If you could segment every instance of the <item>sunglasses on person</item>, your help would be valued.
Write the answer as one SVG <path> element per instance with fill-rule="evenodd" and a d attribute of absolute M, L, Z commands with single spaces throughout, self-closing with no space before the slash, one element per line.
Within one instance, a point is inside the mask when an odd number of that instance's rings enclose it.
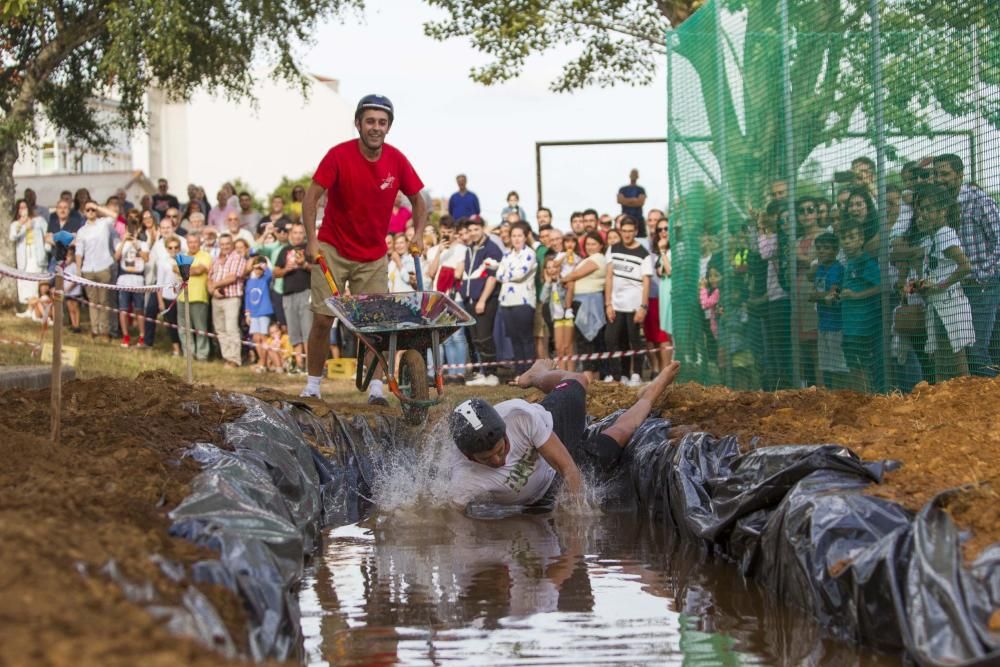
<path fill-rule="evenodd" d="M 914 169 L 913 172 L 913 177 L 917 180 L 931 180 L 933 176 L 932 170 L 926 169 Z"/>
<path fill-rule="evenodd" d="M 666 233 L 670 230 L 668 226 L 659 226 L 655 228 L 658 233 Z"/>
<path fill-rule="evenodd" d="M 84 211 L 88 214 L 93 213 L 97 213 L 96 208 L 92 207 L 87 207 Z"/>
<path fill-rule="evenodd" d="M 168 252 L 169 251 L 179 251 L 181 246 L 177 245 L 172 245 L 167 247 Z"/>
<path fill-rule="evenodd" d="M 817 212 L 817 209 L 813 206 L 802 206 L 797 209 L 799 214 L 812 214 Z"/>

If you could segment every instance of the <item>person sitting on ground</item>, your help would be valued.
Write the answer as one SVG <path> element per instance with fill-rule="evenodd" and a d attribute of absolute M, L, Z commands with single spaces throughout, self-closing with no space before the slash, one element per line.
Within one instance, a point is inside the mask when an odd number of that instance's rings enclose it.
<path fill-rule="evenodd" d="M 563 483 L 572 497 L 583 499 L 586 486 L 578 464 L 606 471 L 614 467 L 635 431 L 649 415 L 655 402 L 676 377 L 680 366 L 673 361 L 639 392 L 636 402 L 601 433 L 585 440 L 586 416 L 586 392 L 590 381 L 585 374 L 552 369 L 552 360 L 539 360 L 518 379 L 520 387 L 536 387 L 548 395 L 539 403 L 533 404 L 521 399 L 512 399 L 493 406 L 481 398 L 469 399 L 458 405 L 449 417 L 449 428 L 458 452 L 450 473 L 451 503 L 464 509 L 470 502 L 481 500 L 501 505 L 532 505 L 549 496 Z"/>

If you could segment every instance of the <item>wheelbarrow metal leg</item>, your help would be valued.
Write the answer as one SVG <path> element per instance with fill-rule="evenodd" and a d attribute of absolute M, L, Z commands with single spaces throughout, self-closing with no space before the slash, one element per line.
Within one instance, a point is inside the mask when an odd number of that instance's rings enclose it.
<path fill-rule="evenodd" d="M 389 349 L 386 362 L 387 364 L 387 380 L 390 392 L 397 396 L 400 395 L 395 369 L 397 350 L 397 334 L 394 332 L 389 334 Z"/>
<path fill-rule="evenodd" d="M 440 336 L 440 332 L 436 329 L 431 331 L 431 345 L 435 374 L 435 387 L 439 396 L 443 394 L 444 386 L 440 349 L 441 345 Z"/>

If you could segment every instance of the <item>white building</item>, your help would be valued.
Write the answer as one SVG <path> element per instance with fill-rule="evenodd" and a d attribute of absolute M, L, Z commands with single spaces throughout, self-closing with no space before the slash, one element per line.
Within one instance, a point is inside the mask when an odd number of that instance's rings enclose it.
<path fill-rule="evenodd" d="M 205 92 L 197 92 L 188 103 L 169 102 L 160 90 L 151 90 L 147 96 L 149 120 L 147 129 L 130 137 L 120 130 L 113 138 L 113 149 L 105 155 L 73 149 L 65 138 L 50 127 L 39 127 L 37 147 L 23 151 L 14 173 L 18 195 L 28 186 L 36 190 L 40 204 L 51 205 L 58 199 L 59 191 L 87 187 L 98 202 L 123 187 L 134 202 L 149 190 L 158 177 L 168 178 L 171 192 L 184 202 L 189 182 L 204 187 L 210 203 L 215 204 L 215 194 L 223 182 L 239 178 L 260 197 L 276 187 L 284 175 L 295 178 L 313 171 L 330 146 L 354 136 L 353 105 L 339 96 L 337 80 L 311 75 L 307 94 L 263 73 L 256 77 L 253 101 L 236 102 Z M 111 118 L 118 104 L 113 100 L 94 101 Z"/>

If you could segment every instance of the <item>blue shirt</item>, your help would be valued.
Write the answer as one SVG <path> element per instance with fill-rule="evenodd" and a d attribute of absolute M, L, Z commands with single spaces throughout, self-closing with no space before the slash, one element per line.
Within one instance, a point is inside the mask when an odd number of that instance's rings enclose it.
<path fill-rule="evenodd" d="M 844 275 L 844 267 L 835 259 L 832 264 L 828 266 L 819 265 L 815 275 L 814 284 L 816 292 L 828 292 L 835 287 L 842 286 Z M 816 307 L 818 318 L 818 327 L 820 331 L 837 332 L 842 331 L 842 320 L 841 305 L 839 301 L 834 301 L 831 305 L 824 302 L 817 302 Z"/>
<path fill-rule="evenodd" d="M 449 215 L 456 220 L 465 217 L 480 216 L 480 206 L 478 198 L 473 192 L 467 190 L 464 194 L 460 192 L 456 192 L 449 198 L 448 209 Z"/>
<path fill-rule="evenodd" d="M 245 309 L 253 318 L 273 315 L 274 312 L 270 297 L 270 286 L 272 278 L 272 272 L 268 267 L 260 277 L 254 277 L 252 273 L 246 281 L 244 289 Z"/>
<path fill-rule="evenodd" d="M 646 228 L 643 211 L 642 207 L 633 207 L 622 205 L 622 213 L 630 216 L 636 220 L 637 224 L 637 236 L 642 237 L 646 237 Z M 620 188 L 618 193 L 627 198 L 632 198 L 647 194 L 641 186 L 629 184 Z"/>
<path fill-rule="evenodd" d="M 880 294 L 862 299 L 847 299 L 841 301 L 842 323 L 844 336 L 869 337 L 876 336 L 881 329 L 881 317 Z M 880 272 L 877 262 L 865 252 L 857 257 L 848 260 L 844 272 L 842 289 L 860 292 L 880 285 Z"/>

